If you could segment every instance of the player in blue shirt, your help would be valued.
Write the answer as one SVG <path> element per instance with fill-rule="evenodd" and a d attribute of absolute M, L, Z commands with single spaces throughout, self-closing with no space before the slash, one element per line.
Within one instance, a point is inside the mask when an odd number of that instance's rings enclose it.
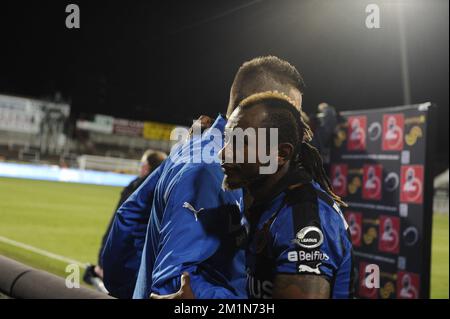
<path fill-rule="evenodd" d="M 225 172 L 224 186 L 229 189 L 237 189 L 244 188 L 246 195 L 254 201 L 246 207 L 246 216 L 250 230 L 246 256 L 248 294 L 250 298 L 351 298 L 353 293 L 352 245 L 348 227 L 338 206 L 344 204 L 332 191 L 323 169 L 320 156 L 315 149 L 303 140 L 305 127 L 300 118 L 300 114 L 287 96 L 276 92 L 257 93 L 245 99 L 231 115 L 225 129 L 225 147 L 221 150 L 222 166 Z M 258 139 L 244 138 L 243 147 L 238 147 L 236 132 L 277 128 L 278 136 L 275 144 L 265 143 L 259 140 L 260 135 L 268 132 L 257 131 Z M 160 299 L 183 298 L 195 298 L 196 294 L 190 287 L 193 283 L 188 276 L 183 275 L 183 285 L 179 291 L 169 296 L 152 296 Z M 276 169 L 266 174 L 262 173 L 261 154 L 267 154 L 266 150 L 260 153 L 260 147 L 269 146 L 264 144 L 269 144 L 276 160 Z M 258 154 L 255 161 L 251 161 L 251 154 Z M 266 136 L 266 141 L 270 141 L 271 136 Z"/>
<path fill-rule="evenodd" d="M 221 152 L 223 168 L 225 172 L 224 184 L 229 189 L 245 188 L 253 199 L 253 203 L 246 210 L 246 216 L 250 226 L 249 243 L 247 250 L 248 293 L 251 298 L 351 298 L 353 285 L 352 246 L 348 226 L 338 205 L 343 203 L 332 191 L 322 167 L 320 156 L 316 150 L 306 142 L 302 143 L 305 128 L 300 119 L 300 114 L 289 98 L 276 92 L 266 92 L 249 97 L 243 101 L 230 117 L 226 129 L 225 138 L 227 142 Z M 274 174 L 261 174 L 262 165 L 258 157 L 255 163 L 249 163 L 249 155 L 254 144 L 248 143 L 239 150 L 227 135 L 232 136 L 234 131 L 249 128 L 278 128 L 278 144 L 275 150 L 278 166 Z M 237 164 L 235 158 L 241 152 L 245 161 Z"/>
<path fill-rule="evenodd" d="M 147 239 L 133 298 L 149 298 L 151 292 L 166 294 L 176 291 L 180 287 L 179 276 L 183 271 L 189 271 L 193 280 L 192 288 L 200 298 L 246 298 L 245 274 L 241 266 L 245 263 L 244 252 L 245 227 L 241 226 L 242 214 L 240 210 L 242 194 L 241 190 L 224 191 L 221 186 L 223 176 L 216 156 L 222 145 L 222 135 L 226 120 L 220 115 L 211 128 L 201 135 L 193 137 L 190 141 L 171 154 L 170 159 L 162 172 L 155 190 L 147 235 Z M 192 163 L 192 154 L 202 155 L 201 163 Z M 204 152 L 207 143 L 211 152 Z M 219 133 L 213 137 L 213 132 Z"/>
<path fill-rule="evenodd" d="M 242 191 L 226 192 L 222 190 L 223 173 L 218 162 L 208 163 L 187 163 L 180 154 L 186 154 L 186 150 L 209 151 L 207 158 L 217 158 L 220 146 L 210 147 L 215 144 L 223 141 L 214 137 L 213 128 L 222 131 L 226 123 L 225 118 L 219 116 L 212 128 L 200 136 L 193 136 L 190 140 L 174 149 L 168 158 L 119 209 L 103 254 L 105 285 L 112 295 L 122 298 L 130 298 L 134 291 L 133 298 L 148 298 L 151 292 L 158 294 L 168 294 L 176 292 L 180 285 L 180 275 L 187 270 L 193 278 L 192 287 L 197 298 L 246 298 L 245 280 L 244 253 L 241 246 L 245 233 L 241 223 Z M 243 98 L 263 90 L 277 90 L 291 97 L 297 108 L 301 107 L 301 94 L 302 80 L 296 69 L 286 62 L 274 57 L 263 57 L 247 62 L 239 70 L 232 85 L 227 115 L 231 113 Z M 211 136 L 213 143 L 207 141 Z"/>

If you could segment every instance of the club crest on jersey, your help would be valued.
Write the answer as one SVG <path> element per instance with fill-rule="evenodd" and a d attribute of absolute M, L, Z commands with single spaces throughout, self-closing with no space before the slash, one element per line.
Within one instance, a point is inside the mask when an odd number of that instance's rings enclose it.
<path fill-rule="evenodd" d="M 296 238 L 292 241 L 301 247 L 311 249 L 319 247 L 323 242 L 323 234 L 321 230 L 317 227 L 313 226 L 308 226 L 303 228 L 296 234 Z"/>

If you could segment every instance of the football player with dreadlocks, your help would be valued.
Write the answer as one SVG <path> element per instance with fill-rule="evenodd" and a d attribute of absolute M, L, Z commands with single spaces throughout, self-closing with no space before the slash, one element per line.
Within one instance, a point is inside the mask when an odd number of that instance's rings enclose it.
<path fill-rule="evenodd" d="M 290 98 L 277 92 L 266 92 L 255 94 L 243 100 L 230 116 L 225 129 L 225 145 L 221 151 L 222 167 L 225 173 L 223 185 L 226 189 L 236 189 L 243 188 L 254 201 L 244 210 L 249 227 L 249 239 L 246 251 L 247 284 L 249 298 L 351 298 L 353 285 L 352 244 L 347 224 L 339 207 L 346 205 L 333 192 L 323 168 L 320 154 L 304 138 L 307 127 L 301 119 L 300 113 L 294 106 Z M 251 148 L 268 147 L 248 140 L 240 150 L 236 145 L 233 131 L 244 130 L 254 129 L 260 134 L 267 134 L 270 128 L 278 128 L 278 138 L 275 155 L 277 162 L 277 170 L 272 174 L 262 174 L 259 153 Z M 195 296 L 189 288 L 189 278 L 184 274 L 182 281 L 182 288 L 175 297 L 187 298 Z M 251 154 L 257 154 L 256 163 L 249 160 Z M 243 163 L 235 159 L 240 157 L 244 159 Z"/>
<path fill-rule="evenodd" d="M 103 254 L 105 286 L 112 295 L 121 298 L 148 298 L 151 293 L 164 295 L 176 292 L 183 283 L 179 276 L 184 272 L 189 272 L 192 278 L 192 289 L 197 298 L 243 298 L 247 296 L 245 284 L 246 283 L 244 246 L 237 243 L 237 239 L 245 238 L 245 231 L 241 224 L 242 212 L 241 208 L 242 190 L 230 192 L 222 190 L 223 173 L 218 158 L 218 152 L 223 146 L 223 132 L 227 119 L 220 114 L 215 121 L 208 121 L 213 126 L 204 132 L 202 136 L 194 136 L 185 142 L 174 148 L 169 156 L 130 197 L 117 211 Z M 273 56 L 266 56 L 253 59 L 244 63 L 239 69 L 233 81 L 227 112 L 228 117 L 244 98 L 261 91 L 276 90 L 285 94 L 293 100 L 295 105 L 300 111 L 302 102 L 303 80 L 296 68 L 286 61 Z M 189 159 L 190 153 L 196 151 L 214 160 L 195 163 Z M 210 141 L 210 137 L 218 136 Z"/>
<path fill-rule="evenodd" d="M 353 285 L 352 246 L 347 224 L 338 205 L 346 205 L 333 192 L 323 167 L 321 158 L 317 150 L 303 139 L 307 127 L 301 120 L 300 114 L 287 96 L 274 92 L 266 92 L 251 96 L 243 101 L 230 117 L 225 132 L 231 134 L 236 128 L 278 128 L 277 170 L 274 174 L 264 175 L 260 173 L 261 164 L 258 160 L 254 163 L 234 163 L 235 152 L 239 152 L 230 141 L 222 151 L 222 166 L 225 172 L 224 184 L 228 189 L 245 188 L 254 200 L 245 212 L 250 225 L 249 244 L 247 251 L 248 294 L 252 298 L 351 298 Z M 246 145 L 243 150 L 245 160 L 251 145 Z M 232 158 L 227 158 L 227 154 L 231 154 Z"/>

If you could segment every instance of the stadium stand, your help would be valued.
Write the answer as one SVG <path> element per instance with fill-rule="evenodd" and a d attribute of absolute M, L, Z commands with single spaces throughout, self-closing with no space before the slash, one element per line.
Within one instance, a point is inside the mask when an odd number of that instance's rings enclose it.
<path fill-rule="evenodd" d="M 21 162 L 37 164 L 56 165 L 67 168 L 91 169 L 135 174 L 138 169 L 138 160 L 145 150 L 150 149 L 169 152 L 174 142 L 170 140 L 170 132 L 178 126 L 164 123 L 136 121 L 98 114 L 82 114 L 77 118 L 70 118 L 70 104 L 5 95 L 0 95 L 0 161 Z"/>

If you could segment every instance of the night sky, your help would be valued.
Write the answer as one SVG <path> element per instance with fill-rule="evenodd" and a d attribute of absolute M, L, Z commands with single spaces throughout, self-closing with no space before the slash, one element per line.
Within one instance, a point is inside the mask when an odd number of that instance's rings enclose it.
<path fill-rule="evenodd" d="M 74 119 L 81 113 L 98 113 L 139 120 L 151 120 L 186 125 L 190 125 L 192 118 L 202 114 L 215 115 L 226 110 L 230 86 L 234 75 L 241 63 L 256 56 L 271 54 L 284 58 L 296 66 L 305 78 L 304 109 L 311 113 L 318 103 L 325 101 L 343 110 L 393 106 L 403 104 L 397 5 L 404 13 L 412 103 L 431 101 L 439 105 L 438 129 L 443 143 L 437 156 L 441 167 L 448 166 L 449 60 L 449 6 L 446 0 L 420 0 L 398 1 L 331 0 L 195 1 L 61 1 L 0 1 L 0 93 L 50 99 L 59 91 L 65 100 L 70 101 Z M 381 29 L 367 29 L 365 25 L 365 6 L 370 3 L 379 3 L 381 11 Z M 79 4 L 81 12 L 81 29 L 67 29 L 65 6 L 70 3 Z"/>

